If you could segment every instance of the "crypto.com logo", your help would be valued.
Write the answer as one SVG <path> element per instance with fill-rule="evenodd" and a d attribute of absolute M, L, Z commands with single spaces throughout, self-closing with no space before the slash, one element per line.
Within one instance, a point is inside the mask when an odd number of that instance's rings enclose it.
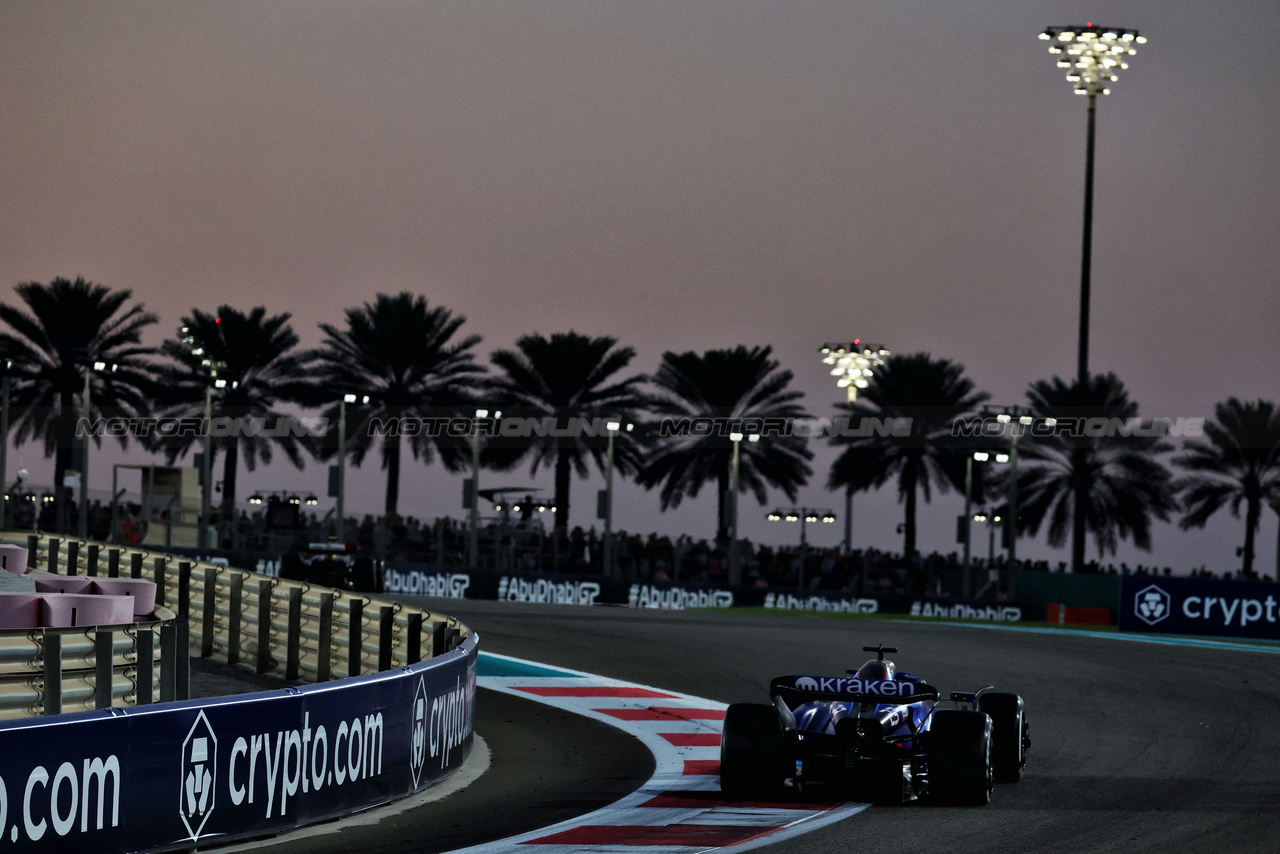
<path fill-rule="evenodd" d="M 1169 594 L 1156 585 L 1150 585 L 1135 594 L 1135 613 L 1138 617 L 1149 625 L 1155 625 L 1169 616 L 1171 600 Z"/>
<path fill-rule="evenodd" d="M 420 677 L 415 693 L 413 704 L 411 736 L 410 769 L 415 789 L 419 787 L 427 756 L 428 738 L 428 699 L 425 687 L 425 677 Z"/>
<path fill-rule="evenodd" d="M 202 710 L 197 717 L 183 744 L 181 759 L 181 785 L 179 813 L 192 841 L 197 840 L 215 805 L 217 746 L 217 739 L 205 714 Z"/>

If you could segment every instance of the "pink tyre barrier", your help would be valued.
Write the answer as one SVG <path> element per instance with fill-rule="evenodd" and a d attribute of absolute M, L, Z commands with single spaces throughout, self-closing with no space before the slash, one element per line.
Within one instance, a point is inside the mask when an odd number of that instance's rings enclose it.
<path fill-rule="evenodd" d="M 38 628 L 40 620 L 42 597 L 37 594 L 0 592 L 0 629 L 29 629 Z"/>
<path fill-rule="evenodd" d="M 0 543 L 0 568 L 15 574 L 25 574 L 28 570 L 27 564 L 28 556 L 28 547 L 9 543 Z"/>
<path fill-rule="evenodd" d="M 35 582 L 36 592 L 49 593 L 88 594 L 94 593 L 93 586 L 95 579 L 84 576 L 67 576 L 41 571 L 33 571 L 26 576 Z"/>
<path fill-rule="evenodd" d="M 42 597 L 40 620 L 42 626 L 50 628 L 121 624 L 133 622 L 134 598 L 126 596 L 111 596 L 96 594 L 46 594 Z"/>
<path fill-rule="evenodd" d="M 133 599 L 132 612 L 133 617 L 143 617 L 151 615 L 155 609 L 157 587 L 155 582 L 143 579 L 127 578 L 97 578 L 92 580 L 94 592 L 109 596 L 128 596 Z"/>

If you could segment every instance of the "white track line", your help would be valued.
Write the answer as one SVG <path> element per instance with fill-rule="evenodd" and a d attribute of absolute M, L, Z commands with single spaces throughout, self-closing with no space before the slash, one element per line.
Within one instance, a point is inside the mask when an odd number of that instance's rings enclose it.
<path fill-rule="evenodd" d="M 615 726 L 639 738 L 655 756 L 655 773 L 641 788 L 607 807 L 539 830 L 464 849 L 451 854 L 495 854 L 525 845 L 529 854 L 571 854 L 575 852 L 627 852 L 631 854 L 695 854 L 714 851 L 743 851 L 804 833 L 866 810 L 865 803 L 735 803 L 720 796 L 718 778 L 719 740 L 726 704 L 682 693 L 482 652 L 481 670 L 506 668 L 525 675 L 481 675 L 477 680 L 478 686 L 554 706 Z"/>

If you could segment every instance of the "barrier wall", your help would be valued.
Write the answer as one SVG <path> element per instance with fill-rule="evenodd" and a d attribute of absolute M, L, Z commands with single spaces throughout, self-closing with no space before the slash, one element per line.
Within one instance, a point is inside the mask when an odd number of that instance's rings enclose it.
<path fill-rule="evenodd" d="M 1174 577 L 1124 576 L 1121 584 L 1119 619 L 1119 630 L 1280 640 L 1280 585 L 1273 583 Z"/>
<path fill-rule="evenodd" d="M 144 577 L 157 582 L 158 612 L 182 628 L 181 650 L 289 679 L 321 682 L 237 697 L 143 705 L 0 722 L 0 849 L 18 852 L 121 852 L 188 850 L 202 844 L 269 835 L 397 800 L 449 776 L 462 765 L 471 750 L 478 638 L 454 618 L 359 593 L 344 593 L 197 561 L 176 561 L 140 550 L 101 550 L 98 545 L 33 536 L 30 562 L 73 574 Z M 136 683 L 139 653 L 96 644 L 92 650 L 69 644 L 64 665 L 91 665 L 95 675 L 83 679 L 100 699 L 122 665 Z M 12 639 L 47 648 L 56 629 L 37 629 Z M 48 693 L 32 714 L 51 712 Z M 174 680 L 181 692 L 185 656 Z M 115 699 L 134 703 L 141 691 Z"/>
<path fill-rule="evenodd" d="M 338 682 L 207 701 L 191 701 L 0 724 L 0 849 L 16 852 L 87 852 L 161 851 L 270 834 L 395 800 L 445 778 L 460 767 L 471 750 L 477 640 L 473 634 L 458 648 L 430 662 Z"/>

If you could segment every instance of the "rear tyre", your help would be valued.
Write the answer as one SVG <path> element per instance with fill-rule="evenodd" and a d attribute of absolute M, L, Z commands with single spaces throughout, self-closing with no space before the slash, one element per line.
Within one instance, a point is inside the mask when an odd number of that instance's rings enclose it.
<path fill-rule="evenodd" d="M 732 704 L 727 708 L 722 733 L 720 771 L 721 790 L 725 795 L 736 798 L 752 798 L 769 799 L 781 796 L 786 776 L 786 753 L 779 715 L 773 706 L 760 704 Z"/>
<path fill-rule="evenodd" d="M 1018 782 L 1025 764 L 1024 739 L 1027 727 L 1022 698 L 1018 695 L 1005 693 L 986 693 L 979 696 L 979 710 L 986 713 L 992 720 L 992 759 L 996 782 L 1005 783 Z"/>
<path fill-rule="evenodd" d="M 989 803 L 994 785 L 992 765 L 992 721 L 986 713 L 974 711 L 943 710 L 934 712 L 930 733 L 928 764 L 930 797 L 937 803 L 959 805 L 980 806 Z"/>

